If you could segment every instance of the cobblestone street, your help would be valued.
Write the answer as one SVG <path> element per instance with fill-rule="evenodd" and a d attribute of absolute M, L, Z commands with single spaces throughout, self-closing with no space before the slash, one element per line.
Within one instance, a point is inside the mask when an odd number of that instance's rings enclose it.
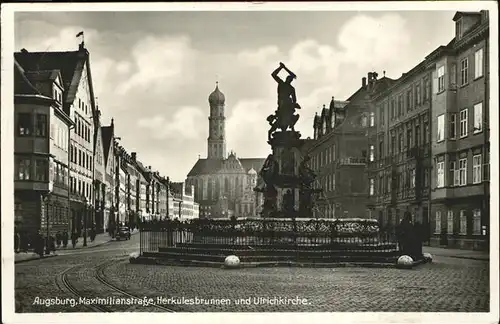
<path fill-rule="evenodd" d="M 355 311 L 396 312 L 486 312 L 489 308 L 489 262 L 482 260 L 463 259 L 436 255 L 433 263 L 420 266 L 412 270 L 360 268 L 248 268 L 237 270 L 226 270 L 215 268 L 183 267 L 130 264 L 127 256 L 138 249 L 139 235 L 134 235 L 131 241 L 113 242 L 86 251 L 82 250 L 48 259 L 30 261 L 16 265 L 16 312 L 70 312 L 93 311 L 84 305 L 55 305 L 50 307 L 33 304 L 34 299 L 75 297 L 60 284 L 61 274 L 69 269 L 66 279 L 84 296 L 91 298 L 120 297 L 119 293 L 94 278 L 99 265 L 106 263 L 102 268 L 103 279 L 111 285 L 140 298 L 147 296 L 155 300 L 159 297 L 174 299 L 227 299 L 226 303 L 218 305 L 163 304 L 171 310 L 193 312 L 203 311 L 304 312 L 342 312 Z M 117 305 L 109 307 L 113 311 L 166 311 L 148 306 L 135 306 Z M 306 304 L 299 305 L 280 303 L 279 298 L 291 298 L 308 299 Z M 254 297 L 277 298 L 277 302 L 256 303 Z M 250 304 L 237 304 L 237 300 L 251 298 Z"/>

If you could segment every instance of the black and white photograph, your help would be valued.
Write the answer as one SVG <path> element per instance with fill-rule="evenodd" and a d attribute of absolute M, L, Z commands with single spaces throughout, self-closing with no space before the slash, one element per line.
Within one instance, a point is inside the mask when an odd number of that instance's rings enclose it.
<path fill-rule="evenodd" d="M 428 323 L 496 323 L 500 319 L 498 297 L 498 106 L 498 8 L 493 1 L 460 2 L 130 3 L 66 3 L 2 4 L 2 107 L 1 111 L 2 271 L 2 323 L 36 323 L 145 322 L 152 316 L 159 321 L 240 321 Z M 196 318 L 163 313 L 205 313 Z"/>

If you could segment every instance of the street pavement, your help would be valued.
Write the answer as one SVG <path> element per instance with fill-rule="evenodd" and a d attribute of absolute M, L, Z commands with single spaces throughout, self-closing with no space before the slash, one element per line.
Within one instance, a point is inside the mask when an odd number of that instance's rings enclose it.
<path fill-rule="evenodd" d="M 468 259 L 439 255 L 435 249 L 433 262 L 410 270 L 361 268 L 293 268 L 274 267 L 266 268 L 248 268 L 233 270 L 214 268 L 146 265 L 129 263 L 128 254 L 139 251 L 139 235 L 134 235 L 130 241 L 112 242 L 87 250 L 83 249 L 71 251 L 57 257 L 15 264 L 16 312 L 88 312 L 92 310 L 80 304 L 73 307 L 66 305 L 43 306 L 33 304 L 35 298 L 57 298 L 73 297 L 71 293 L 59 285 L 61 274 L 69 269 L 66 278 L 72 283 L 73 287 L 87 297 L 106 297 L 121 294 L 95 278 L 101 264 L 106 263 L 102 270 L 105 282 L 138 297 L 162 298 L 163 305 L 174 311 L 197 312 L 219 311 L 226 312 L 358 312 L 363 311 L 386 312 L 487 312 L 489 308 L 489 261 Z M 126 305 L 112 306 L 113 311 L 127 311 Z M 143 309 L 135 307 L 132 311 L 159 311 L 142 306 Z M 300 299 L 301 305 L 291 304 L 290 299 Z"/>
<path fill-rule="evenodd" d="M 72 251 L 82 249 L 86 249 L 95 247 L 100 246 L 109 242 L 113 240 L 108 233 L 102 233 L 96 235 L 94 242 L 87 238 L 87 246 L 84 246 L 84 240 L 80 237 L 74 248 L 72 245 L 70 240 L 66 248 L 65 249 L 62 245 L 49 255 L 44 255 L 44 258 L 56 256 L 63 254 L 67 251 Z M 15 253 L 15 263 L 23 262 L 37 259 L 41 259 L 39 255 L 31 251 L 23 252 Z M 137 234 L 139 231 L 133 231 L 132 234 Z"/>
<path fill-rule="evenodd" d="M 422 251 L 429 253 L 434 256 L 444 256 L 458 258 L 467 259 L 480 260 L 489 261 L 489 252 L 483 251 L 466 250 L 452 249 L 436 247 L 432 247 L 424 246 Z"/>

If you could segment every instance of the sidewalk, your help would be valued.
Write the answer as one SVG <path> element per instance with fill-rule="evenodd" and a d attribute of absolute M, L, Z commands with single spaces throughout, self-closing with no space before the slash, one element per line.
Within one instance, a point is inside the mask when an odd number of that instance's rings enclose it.
<path fill-rule="evenodd" d="M 464 250 L 435 247 L 423 246 L 423 253 L 429 253 L 433 256 L 441 256 L 457 258 L 465 259 L 480 260 L 489 261 L 489 252 L 485 251 Z"/>
<path fill-rule="evenodd" d="M 102 234 L 97 234 L 95 239 L 92 243 L 88 237 L 87 240 L 87 245 L 85 248 L 83 245 L 83 241 L 84 241 L 82 237 L 78 238 L 78 242 L 76 244 L 74 248 L 69 240 L 68 245 L 65 249 L 62 245 L 58 248 L 56 246 L 56 252 L 51 252 L 51 254 L 43 256 L 45 257 L 43 258 L 57 256 L 57 253 L 63 251 L 69 251 L 90 248 L 99 246 L 109 242 L 113 240 L 109 234 L 110 233 L 100 233 Z M 13 254 L 15 255 L 15 263 L 23 262 L 36 259 L 40 259 L 40 255 L 30 251 L 26 253 L 22 252 Z M 134 230 L 131 234 L 133 235 L 139 232 L 138 230 Z"/>

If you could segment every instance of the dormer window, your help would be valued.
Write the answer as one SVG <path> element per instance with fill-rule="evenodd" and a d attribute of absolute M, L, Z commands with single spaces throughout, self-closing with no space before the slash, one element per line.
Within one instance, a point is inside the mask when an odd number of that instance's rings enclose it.
<path fill-rule="evenodd" d="M 62 101 L 62 94 L 60 90 L 57 86 L 54 86 L 53 89 L 53 98 L 56 102 L 61 103 Z"/>
<path fill-rule="evenodd" d="M 463 32 L 463 21 L 464 20 L 460 19 L 456 21 L 456 36 L 457 40 L 462 38 Z"/>
<path fill-rule="evenodd" d="M 334 112 L 331 117 L 331 128 L 332 130 L 335 126 L 335 124 L 336 116 Z"/>
<path fill-rule="evenodd" d="M 323 124 L 323 134 L 326 134 L 327 129 L 327 125 L 326 120 Z"/>

